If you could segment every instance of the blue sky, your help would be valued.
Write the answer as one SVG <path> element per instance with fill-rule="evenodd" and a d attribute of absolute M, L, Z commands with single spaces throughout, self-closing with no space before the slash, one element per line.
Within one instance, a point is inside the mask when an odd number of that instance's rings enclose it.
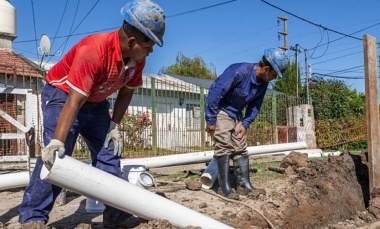
<path fill-rule="evenodd" d="M 160 69 L 174 64 L 176 57 L 179 52 L 190 58 L 197 56 L 201 57 L 210 68 L 215 69 L 219 76 L 230 64 L 238 62 L 257 62 L 266 48 L 282 46 L 284 42 L 283 37 L 278 38 L 278 32 L 283 30 L 283 22 L 278 23 L 277 16 L 287 16 L 288 46 L 299 44 L 301 48 L 308 50 L 308 62 L 311 66 L 312 72 L 342 77 L 346 84 L 364 93 L 364 79 L 349 79 L 364 77 L 363 44 L 362 38 L 365 33 L 380 39 L 380 0 L 374 0 L 266 0 L 266 1 L 301 18 L 295 17 L 267 4 L 260 0 L 155 0 L 163 8 L 167 17 L 166 31 L 164 37 L 164 47 L 154 47 L 154 53 L 148 57 L 144 73 L 157 74 Z M 52 39 L 52 53 L 57 55 L 45 58 L 51 62 L 56 62 L 61 58 L 58 53 L 64 54 L 77 42 L 85 36 L 98 31 L 110 31 L 119 27 L 123 21 L 120 15 L 120 9 L 127 1 L 101 0 L 77 0 L 57 0 L 53 1 L 41 0 L 10 0 L 11 4 L 17 9 L 17 36 L 13 44 L 13 49 L 31 59 L 41 59 L 41 55 L 37 52 L 40 36 L 45 33 Z M 304 73 L 305 59 L 305 52 L 299 54 L 300 64 Z M 330 30 L 350 35 L 358 39 L 345 37 Z M 295 59 L 294 51 L 288 51 L 290 58 Z M 68 34 L 72 35 L 67 39 Z"/>

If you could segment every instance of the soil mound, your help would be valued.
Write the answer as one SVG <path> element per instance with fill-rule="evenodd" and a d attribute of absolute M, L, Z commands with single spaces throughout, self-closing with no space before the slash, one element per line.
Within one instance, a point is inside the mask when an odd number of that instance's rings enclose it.
<path fill-rule="evenodd" d="M 285 157 L 280 166 L 287 169 L 291 168 L 295 173 L 289 177 L 290 184 L 282 192 L 272 195 L 272 199 L 267 205 L 263 205 L 262 208 L 268 218 L 279 228 L 320 228 L 352 218 L 361 212 L 366 210 L 366 200 L 368 200 L 368 172 L 366 166 L 360 162 L 360 156 L 355 156 L 348 153 L 335 157 L 329 157 L 328 161 L 320 160 L 312 160 L 308 161 L 302 153 L 292 152 L 289 156 Z"/>

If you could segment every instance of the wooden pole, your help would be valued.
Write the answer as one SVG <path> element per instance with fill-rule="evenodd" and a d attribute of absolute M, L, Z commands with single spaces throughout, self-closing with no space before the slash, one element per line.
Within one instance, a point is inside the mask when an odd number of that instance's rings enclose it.
<path fill-rule="evenodd" d="M 365 82 L 366 106 L 366 117 L 367 131 L 368 153 L 369 177 L 369 183 L 370 193 L 372 194 L 374 190 L 380 187 L 380 160 L 379 149 L 380 145 L 379 128 L 379 114 L 378 91 L 378 78 L 377 57 L 376 40 L 374 37 L 367 35 L 363 35 L 364 51 Z"/>

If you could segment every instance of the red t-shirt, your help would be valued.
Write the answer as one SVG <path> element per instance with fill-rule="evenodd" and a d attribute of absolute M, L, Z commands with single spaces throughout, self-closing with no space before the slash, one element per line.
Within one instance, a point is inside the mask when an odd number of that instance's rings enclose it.
<path fill-rule="evenodd" d="M 46 81 L 50 84 L 68 93 L 70 88 L 88 97 L 87 101 L 96 103 L 104 101 L 106 98 L 121 88 L 125 86 L 129 88 L 136 88 L 142 85 L 142 71 L 145 65 L 145 61 L 137 63 L 131 61 L 126 64 L 123 63 L 120 44 L 117 30 L 112 32 L 96 34 L 86 37 L 74 46 L 71 49 L 63 58 L 60 62 L 53 66 L 46 76 Z"/>

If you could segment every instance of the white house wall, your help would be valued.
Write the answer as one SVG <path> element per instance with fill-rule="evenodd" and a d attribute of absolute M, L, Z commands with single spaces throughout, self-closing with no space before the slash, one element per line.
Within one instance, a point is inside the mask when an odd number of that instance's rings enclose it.
<path fill-rule="evenodd" d="M 201 139 L 200 121 L 202 117 L 198 117 L 198 122 L 194 122 L 194 118 L 192 116 L 192 111 L 186 111 L 187 103 L 195 106 L 199 106 L 199 100 L 185 99 L 180 106 L 179 98 L 173 97 L 162 97 L 158 96 L 156 99 L 156 109 L 157 139 L 157 148 L 174 149 L 180 147 L 195 146 L 200 145 Z M 128 109 L 128 113 L 133 114 L 142 113 L 148 111 L 151 116 L 152 111 L 151 104 L 151 96 L 135 94 L 132 99 L 131 104 Z M 148 145 L 152 143 L 151 128 L 147 128 L 143 134 L 144 144 Z M 200 124 L 194 126 L 193 123 Z"/>

